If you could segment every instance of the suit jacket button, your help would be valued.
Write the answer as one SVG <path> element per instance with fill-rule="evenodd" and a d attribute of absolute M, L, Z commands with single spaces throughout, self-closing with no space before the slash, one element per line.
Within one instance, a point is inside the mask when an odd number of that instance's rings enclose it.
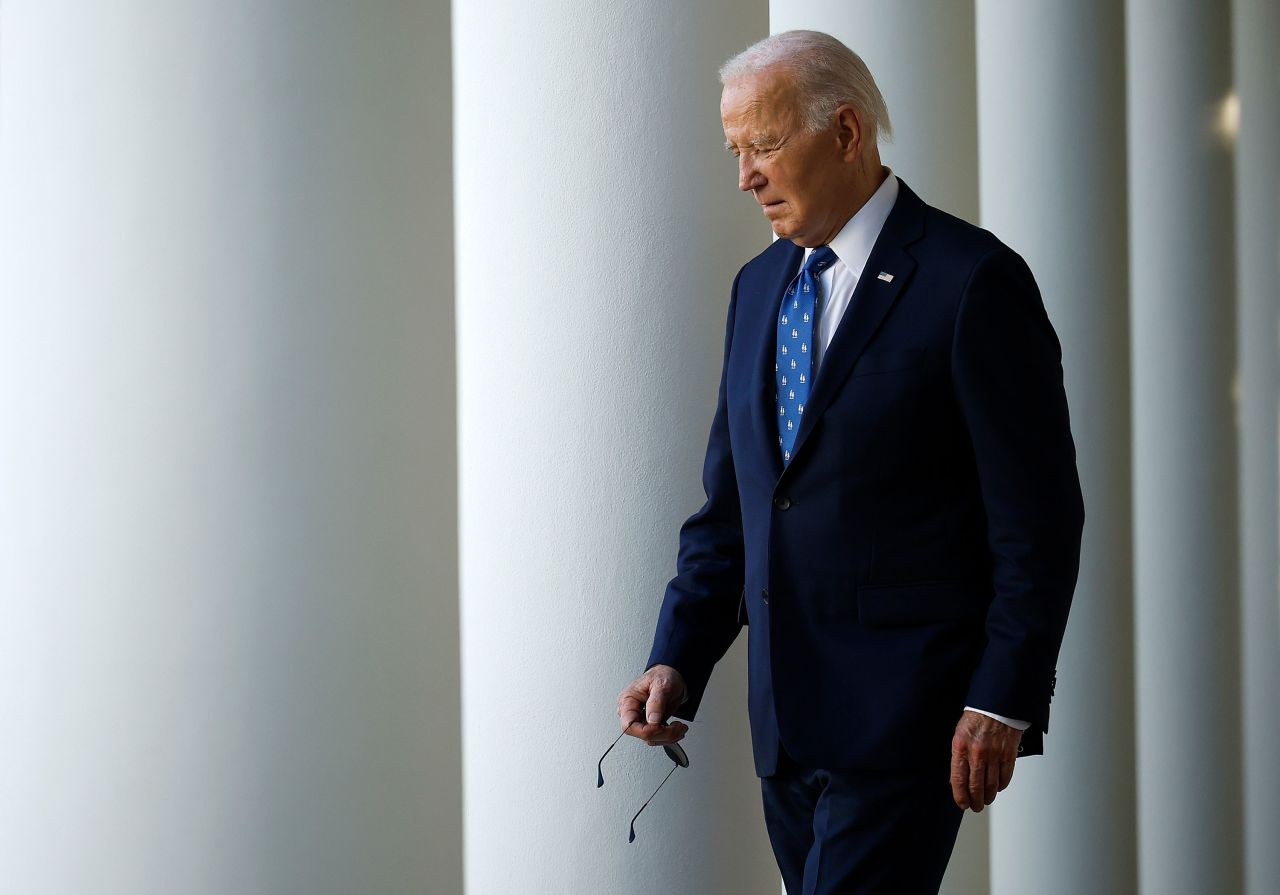
<path fill-rule="evenodd" d="M 769 602 L 769 594 L 767 588 L 762 588 L 762 599 L 766 606 Z"/>
<path fill-rule="evenodd" d="M 777 509 L 785 511 L 791 506 L 791 501 L 789 497 L 783 496 L 775 497 L 774 505 Z"/>

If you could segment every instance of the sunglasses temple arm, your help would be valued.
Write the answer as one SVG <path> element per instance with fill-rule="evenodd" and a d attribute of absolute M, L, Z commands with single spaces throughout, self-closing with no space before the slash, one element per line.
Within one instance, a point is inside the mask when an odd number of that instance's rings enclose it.
<path fill-rule="evenodd" d="M 665 783 L 680 765 L 675 763 L 668 774 L 650 796 L 632 819 L 630 827 L 629 838 L 629 843 L 634 841 L 635 837 L 634 825 L 640 814 L 644 809 L 652 800 Z"/>
<path fill-rule="evenodd" d="M 598 763 L 598 777 L 597 788 L 603 787 L 604 783 L 602 772 L 602 766 L 604 759 L 626 732 L 624 729 L 601 757 Z"/>

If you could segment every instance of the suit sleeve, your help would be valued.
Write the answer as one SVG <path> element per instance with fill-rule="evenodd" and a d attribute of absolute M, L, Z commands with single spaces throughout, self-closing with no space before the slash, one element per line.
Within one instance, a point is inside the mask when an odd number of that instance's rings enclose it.
<path fill-rule="evenodd" d="M 726 398 L 726 379 L 733 334 L 740 271 L 732 286 L 724 344 L 724 355 L 716 405 L 701 475 L 706 502 L 681 525 L 675 575 L 668 583 L 660 610 L 653 645 L 645 668 L 658 664 L 670 665 L 681 672 L 687 687 L 686 699 L 674 714 L 693 721 L 716 662 L 724 655 L 742 627 L 737 622 L 737 608 L 744 581 L 744 545 L 738 490 L 730 443 Z"/>
<path fill-rule="evenodd" d="M 1061 347 L 1029 268 L 1017 254 L 1002 245 L 977 263 L 958 306 L 951 361 L 955 394 L 970 437 L 985 511 L 994 596 L 985 621 L 986 647 L 969 685 L 967 704 L 1010 717 L 1028 719 L 1041 732 L 1047 731 L 1055 667 L 1078 574 L 1084 510 L 1061 367 Z"/>

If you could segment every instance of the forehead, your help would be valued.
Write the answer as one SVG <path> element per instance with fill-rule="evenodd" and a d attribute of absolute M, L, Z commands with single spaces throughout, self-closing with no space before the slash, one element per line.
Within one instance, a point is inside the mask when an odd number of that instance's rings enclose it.
<path fill-rule="evenodd" d="M 774 69 L 739 78 L 724 85 L 721 98 L 721 111 L 722 123 L 726 132 L 744 129 L 787 132 L 794 126 L 797 118 L 797 105 L 789 73 Z"/>

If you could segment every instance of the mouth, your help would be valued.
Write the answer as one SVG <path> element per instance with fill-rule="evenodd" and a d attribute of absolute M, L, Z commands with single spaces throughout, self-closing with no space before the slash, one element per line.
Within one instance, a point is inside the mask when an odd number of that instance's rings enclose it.
<path fill-rule="evenodd" d="M 773 210 L 777 209 L 784 204 L 785 200 L 781 200 L 773 202 L 760 202 L 762 212 L 766 214 Z"/>

